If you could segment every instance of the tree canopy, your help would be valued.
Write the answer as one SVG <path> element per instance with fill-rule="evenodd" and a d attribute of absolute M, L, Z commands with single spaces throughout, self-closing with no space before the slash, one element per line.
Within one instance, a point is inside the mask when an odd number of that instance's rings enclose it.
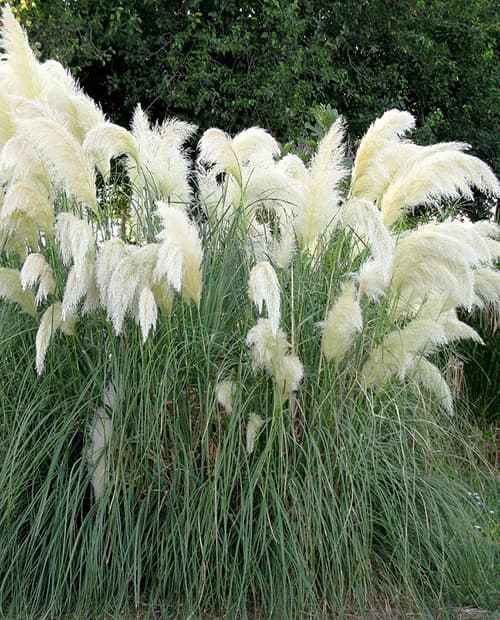
<path fill-rule="evenodd" d="M 498 125 L 498 22 L 493 0 L 347 0 L 326 2 L 318 0 L 264 0 L 258 3 L 241 0 L 56 0 L 49 2 L 19 0 L 13 3 L 42 59 L 53 56 L 71 68 L 89 94 L 98 100 L 113 120 L 127 124 L 134 106 L 140 102 L 153 118 L 176 116 L 197 122 L 201 129 L 216 125 L 231 133 L 252 125 L 262 125 L 282 141 L 297 139 L 311 115 L 311 107 L 320 103 L 332 106 L 348 119 L 351 136 L 358 138 L 375 117 L 391 107 L 407 109 L 418 117 L 422 141 L 460 139 L 472 144 L 474 152 L 498 169 L 500 159 L 495 130 Z"/>

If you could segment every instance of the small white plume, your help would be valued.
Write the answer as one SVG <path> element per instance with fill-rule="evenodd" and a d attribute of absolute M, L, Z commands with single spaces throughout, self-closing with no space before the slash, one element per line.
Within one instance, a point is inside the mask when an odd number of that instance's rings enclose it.
<path fill-rule="evenodd" d="M 256 440 L 258 436 L 264 425 L 264 420 L 258 415 L 254 413 L 250 413 L 246 429 L 246 450 L 249 455 L 254 451 L 255 447 Z"/>
<path fill-rule="evenodd" d="M 252 268 L 249 279 L 249 294 L 250 298 L 255 304 L 260 314 L 262 314 L 263 304 L 266 305 L 268 315 L 273 335 L 276 336 L 280 320 L 280 288 L 278 279 L 276 273 L 270 263 L 266 261 L 261 261 Z"/>
<path fill-rule="evenodd" d="M 225 411 L 229 414 L 233 413 L 234 407 L 234 402 L 236 394 L 236 385 L 234 381 L 228 379 L 217 383 L 215 390 L 217 400 L 219 404 L 223 407 Z"/>
<path fill-rule="evenodd" d="M 109 451 L 113 435 L 113 424 L 111 416 L 106 412 L 106 407 L 112 411 L 114 410 L 116 398 L 114 387 L 111 383 L 106 390 L 104 396 L 104 406 L 99 407 L 95 412 L 89 431 L 90 444 L 87 457 L 91 476 L 91 481 L 96 501 L 101 497 L 106 483 L 109 476 Z"/>
<path fill-rule="evenodd" d="M 59 330 L 66 335 L 72 335 L 75 321 L 75 316 L 67 317 L 65 321 L 62 317 L 62 306 L 60 302 L 56 302 L 47 308 L 42 317 L 39 326 L 36 337 L 36 369 L 39 376 L 43 372 L 46 353 L 53 335 Z"/>
<path fill-rule="evenodd" d="M 303 376 L 303 366 L 297 356 L 288 353 L 290 347 L 285 334 L 280 328 L 274 335 L 269 319 L 260 318 L 254 327 L 250 329 L 247 335 L 246 342 L 250 349 L 250 355 L 254 369 L 259 370 L 265 370 L 268 375 L 274 378 L 276 384 L 283 397 L 287 397 L 298 388 Z"/>

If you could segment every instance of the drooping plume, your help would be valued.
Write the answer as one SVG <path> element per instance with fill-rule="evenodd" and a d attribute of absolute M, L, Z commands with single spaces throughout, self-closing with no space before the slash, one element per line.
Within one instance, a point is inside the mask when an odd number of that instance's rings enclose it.
<path fill-rule="evenodd" d="M 35 300 L 37 306 L 41 303 L 51 294 L 55 293 L 55 281 L 52 270 L 50 266 L 43 255 L 39 253 L 32 253 L 26 259 L 21 270 L 20 275 L 21 286 L 25 291 L 28 287 L 33 288 L 38 284 L 38 288 Z"/>
<path fill-rule="evenodd" d="M 363 324 L 363 319 L 360 305 L 356 293 L 356 286 L 354 282 L 349 282 L 344 286 L 340 295 L 329 312 L 325 321 L 320 324 L 323 330 L 321 348 L 327 360 L 332 360 L 336 362 L 340 362 L 352 347 L 358 334 L 362 330 Z"/>
<path fill-rule="evenodd" d="M 250 413 L 248 421 L 246 431 L 246 450 L 249 455 L 254 451 L 255 447 L 256 440 L 258 436 L 264 425 L 264 421 L 261 416 L 254 413 Z"/>
<path fill-rule="evenodd" d="M 200 302 L 202 285 L 201 274 L 201 265 L 203 257 L 203 252 L 197 227 L 189 219 L 186 214 L 159 201 L 157 213 L 162 222 L 163 228 L 157 237 L 160 242 L 157 265 L 155 269 L 154 276 L 158 281 L 165 277 L 169 285 L 177 292 L 181 292 L 185 298 L 192 299 L 198 306 Z"/>
<path fill-rule="evenodd" d="M 403 213 L 418 205 L 429 204 L 438 204 L 443 199 L 456 199 L 460 197 L 473 198 L 472 187 L 477 187 L 481 192 L 496 196 L 500 195 L 500 186 L 490 167 L 478 158 L 453 149 L 441 151 L 437 151 L 422 159 L 410 160 L 408 166 L 402 166 L 391 181 L 380 202 L 380 206 L 385 225 L 389 226 L 396 222 Z"/>
<path fill-rule="evenodd" d="M 280 320 L 280 288 L 278 279 L 276 273 L 269 262 L 265 261 L 261 261 L 251 269 L 249 280 L 249 294 L 250 298 L 255 304 L 261 315 L 264 303 L 266 305 L 268 316 L 270 322 L 272 333 L 276 336 Z"/>
<path fill-rule="evenodd" d="M 50 173 L 54 183 L 61 186 L 78 201 L 92 209 L 96 209 L 96 193 L 95 178 L 92 164 L 79 143 L 66 128 L 56 122 L 41 118 L 29 120 L 24 120 L 19 123 L 23 135 L 27 137 L 50 165 Z"/>
<path fill-rule="evenodd" d="M 91 475 L 91 481 L 96 501 L 101 497 L 109 474 L 108 467 L 108 453 L 112 439 L 113 433 L 113 425 L 112 418 L 106 410 L 106 406 L 112 412 L 117 404 L 115 403 L 116 397 L 112 384 L 107 388 L 104 398 L 104 406 L 98 407 L 95 412 L 89 431 L 90 441 L 90 446 L 88 450 L 88 462 Z"/>
<path fill-rule="evenodd" d="M 133 158 L 137 166 L 139 165 L 139 156 L 137 143 L 133 135 L 121 126 L 109 122 L 105 122 L 90 130 L 86 136 L 83 145 L 83 149 L 88 155 L 99 171 L 104 179 L 108 179 L 110 172 L 110 162 L 112 158 L 126 154 Z"/>
<path fill-rule="evenodd" d="M 276 384 L 282 396 L 287 397 L 298 388 L 303 376 L 303 366 L 298 357 L 288 353 L 290 347 L 285 334 L 280 328 L 274 335 L 269 319 L 260 319 L 247 335 L 246 342 L 250 349 L 250 355 L 254 369 L 259 370 L 265 370 L 268 375 L 274 378 Z"/>
<path fill-rule="evenodd" d="M 386 173 L 380 155 L 383 150 L 397 143 L 404 134 L 414 128 L 416 119 L 409 113 L 394 109 L 388 111 L 372 123 L 361 141 L 356 154 L 352 176 L 350 194 L 353 196 L 373 200 L 379 198 L 373 182 L 374 178 L 384 177 Z"/>
<path fill-rule="evenodd" d="M 36 337 L 36 370 L 39 375 L 43 372 L 46 354 L 51 340 L 53 336 L 58 330 L 67 335 L 72 335 L 75 321 L 75 316 L 68 316 L 63 321 L 62 314 L 62 306 L 60 302 L 56 302 L 47 308 L 42 317 L 39 326 Z"/>
<path fill-rule="evenodd" d="M 0 298 L 16 303 L 21 307 L 22 311 L 32 316 L 36 316 L 34 297 L 31 291 L 23 289 L 19 270 L 7 268 L 0 268 Z"/>

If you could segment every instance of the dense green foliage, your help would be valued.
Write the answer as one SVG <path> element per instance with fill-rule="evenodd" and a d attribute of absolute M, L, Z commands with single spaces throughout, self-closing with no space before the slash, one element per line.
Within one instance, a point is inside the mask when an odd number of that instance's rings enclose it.
<path fill-rule="evenodd" d="M 220 125 L 231 133 L 256 124 L 271 129 L 279 140 L 300 139 L 299 129 L 311 118 L 310 107 L 321 103 L 333 106 L 348 119 L 353 139 L 360 136 L 374 117 L 392 107 L 409 110 L 418 117 L 422 141 L 458 139 L 470 142 L 477 154 L 498 169 L 500 161 L 495 129 L 498 125 L 498 79 L 496 7 L 492 0 L 386 0 L 327 2 L 315 0 L 308 1 L 182 0 L 163 2 L 156 0 L 54 0 L 30 6 L 30 0 L 24 0 L 20 13 L 28 27 L 30 39 L 42 51 L 40 56 L 57 58 L 72 69 L 91 96 L 98 100 L 115 121 L 128 125 L 134 105 L 139 102 L 155 117 L 174 116 L 197 120 L 201 129 Z"/>
<path fill-rule="evenodd" d="M 144 609 L 143 617 L 203 617 L 207 613 L 225 617 L 340 618 L 368 611 L 386 597 L 395 615 L 413 609 L 431 618 L 451 604 L 495 606 L 492 546 L 482 531 L 488 516 L 468 490 L 461 461 L 472 459 L 459 427 L 418 391 L 397 385 L 372 398 L 361 389 L 355 368 L 364 351 L 361 345 L 352 361 L 337 366 L 320 362 L 317 322 L 322 317 L 333 281 L 340 280 L 338 253 L 347 242 L 342 234 L 334 239 L 321 263 L 297 257 L 289 272 L 279 273 L 288 315 L 292 317 L 296 341 L 307 367 L 307 382 L 290 402 L 275 398 L 270 378 L 252 372 L 243 337 L 256 318 L 250 303 L 244 304 L 251 259 L 226 232 L 209 225 L 203 228 L 204 245 L 218 247 L 205 258 L 205 294 L 199 311 L 179 301 L 161 321 L 153 338 L 142 344 L 138 327 L 128 320 L 122 337 L 114 335 L 103 311 L 81 320 L 73 337 L 60 336 L 47 356 L 45 372 L 38 378 L 33 367 L 36 321 L 4 303 L 0 308 L 2 389 L 0 397 L 0 485 L 0 595 L 7 618 L 71 615 L 75 618 L 123 617 L 128 605 Z M 108 474 L 104 495 L 95 502 L 90 485 L 88 428 L 110 380 L 117 388 L 117 405 L 112 410 L 114 433 L 107 461 Z M 216 401 L 215 382 L 231 375 L 239 389 L 231 415 Z M 252 455 L 245 451 L 245 429 L 249 415 L 258 410 L 266 419 Z"/>

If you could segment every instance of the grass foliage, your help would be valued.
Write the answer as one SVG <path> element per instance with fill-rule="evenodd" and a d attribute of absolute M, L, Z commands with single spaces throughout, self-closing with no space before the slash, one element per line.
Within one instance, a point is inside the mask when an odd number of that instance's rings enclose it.
<path fill-rule="evenodd" d="M 180 303 L 159 323 L 155 336 L 143 344 L 138 326 L 129 321 L 122 336 L 114 336 L 104 314 L 82 320 L 74 337 L 59 336 L 56 348 L 49 349 L 45 372 L 37 378 L 33 365 L 34 321 L 2 304 L 1 485 L 0 533 L 1 599 L 12 616 L 72 613 L 72 617 L 117 613 L 133 604 L 168 614 L 282 617 L 318 617 L 367 611 L 381 597 L 390 597 L 406 609 L 433 610 L 449 602 L 484 603 L 492 589 L 493 558 L 484 538 L 474 527 L 472 503 L 457 472 L 467 447 L 448 417 L 415 390 L 396 385 L 375 396 L 359 388 L 356 357 L 338 368 L 321 362 L 317 327 L 337 274 L 329 268 L 339 262 L 334 255 L 327 266 L 298 258 L 281 282 L 293 307 L 295 344 L 307 369 L 307 384 L 287 403 L 277 396 L 270 378 L 255 374 L 249 363 L 244 336 L 256 318 L 250 304 L 244 304 L 250 263 L 229 234 L 220 249 L 206 256 L 204 297 L 200 309 Z M 109 479 L 98 502 L 93 499 L 87 458 L 88 428 L 108 381 L 116 385 L 117 399 L 112 414 L 114 434 L 107 458 Z M 233 411 L 230 415 L 217 403 L 215 384 L 230 376 L 238 386 Z M 251 455 L 245 451 L 245 429 L 250 413 L 262 415 L 265 423 Z M 206 225 L 205 241 L 219 232 Z M 329 252 L 338 253 L 338 239 Z"/>

